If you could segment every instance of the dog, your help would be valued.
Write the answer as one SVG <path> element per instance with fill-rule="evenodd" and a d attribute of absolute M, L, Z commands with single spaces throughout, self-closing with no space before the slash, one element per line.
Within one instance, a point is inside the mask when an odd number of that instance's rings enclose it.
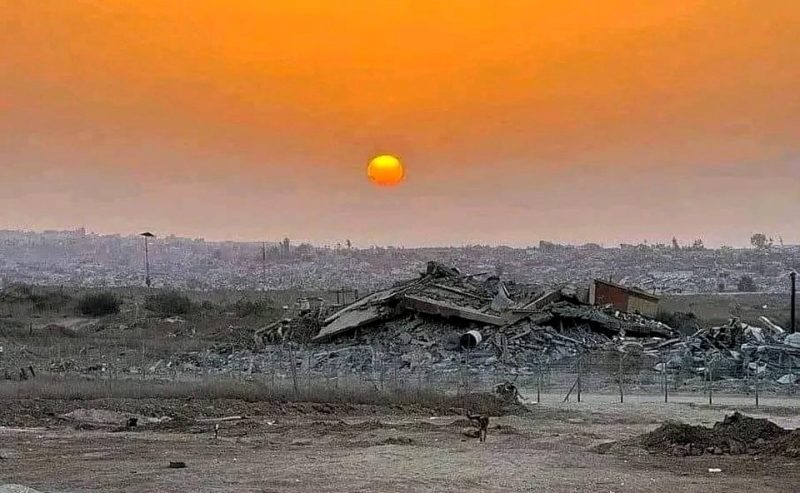
<path fill-rule="evenodd" d="M 473 424 L 478 430 L 478 434 L 479 442 L 484 443 L 486 439 L 488 431 L 489 421 L 489 416 L 467 414 L 467 417 Z"/>

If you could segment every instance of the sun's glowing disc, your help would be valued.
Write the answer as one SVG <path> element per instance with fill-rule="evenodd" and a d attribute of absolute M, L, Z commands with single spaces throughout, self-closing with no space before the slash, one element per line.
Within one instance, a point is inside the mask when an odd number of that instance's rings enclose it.
<path fill-rule="evenodd" d="M 368 178 L 374 183 L 383 186 L 391 186 L 396 185 L 403 181 L 405 174 L 404 166 L 398 158 L 392 155 L 386 154 L 375 156 L 370 162 L 367 169 Z"/>

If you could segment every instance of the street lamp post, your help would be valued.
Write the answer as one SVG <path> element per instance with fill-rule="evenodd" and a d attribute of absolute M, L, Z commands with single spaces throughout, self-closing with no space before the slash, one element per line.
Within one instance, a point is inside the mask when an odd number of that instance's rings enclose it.
<path fill-rule="evenodd" d="M 156 236 L 149 232 L 145 232 L 140 234 L 144 239 L 145 253 L 145 266 L 146 274 L 145 283 L 148 288 L 151 286 L 151 282 L 149 260 L 149 247 L 148 243 L 148 239 Z"/>
<path fill-rule="evenodd" d="M 790 274 L 791 281 L 790 310 L 790 329 L 792 333 L 796 332 L 796 279 L 797 273 L 793 270 Z"/>

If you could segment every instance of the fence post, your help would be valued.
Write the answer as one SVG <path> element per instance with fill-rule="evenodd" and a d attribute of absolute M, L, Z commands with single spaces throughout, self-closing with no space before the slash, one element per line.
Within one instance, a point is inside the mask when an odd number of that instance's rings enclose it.
<path fill-rule="evenodd" d="M 567 402 L 571 394 L 577 385 L 578 384 L 578 380 L 577 378 L 569 390 L 564 399 L 563 402 Z"/>
<path fill-rule="evenodd" d="M 306 353 L 306 384 L 307 388 L 311 388 L 311 382 L 312 378 L 311 373 L 311 354 L 308 350 Z"/>
<path fill-rule="evenodd" d="M 582 380 L 582 364 L 583 354 L 581 351 L 578 358 L 578 365 L 577 388 L 577 402 L 579 403 L 581 402 Z"/>
<path fill-rule="evenodd" d="M 274 349 L 271 349 L 270 352 L 270 358 L 269 358 L 271 374 L 271 391 L 274 392 L 275 386 L 275 382 L 276 368 L 274 354 Z"/>
<path fill-rule="evenodd" d="M 293 384 L 295 399 L 299 398 L 299 390 L 297 376 L 296 362 L 292 343 L 288 343 L 288 349 L 290 361 L 290 368 Z"/>
<path fill-rule="evenodd" d="M 469 394 L 469 358 L 471 350 L 467 347 L 467 353 L 464 359 L 464 394 Z"/>
<path fill-rule="evenodd" d="M 624 352 L 620 351 L 619 358 L 618 380 L 620 399 L 620 403 L 624 403 L 623 379 L 623 364 Z"/>
<path fill-rule="evenodd" d="M 757 409 L 759 406 L 759 386 L 758 388 L 759 374 L 758 376 L 759 368 L 760 358 L 756 360 L 756 367 L 754 371 L 754 381 L 755 403 Z"/>
<path fill-rule="evenodd" d="M 537 370 L 537 404 L 541 403 L 541 397 L 542 375 L 542 363 L 541 358 L 538 359 Z"/>
<path fill-rule="evenodd" d="M 713 372 L 712 365 L 714 361 L 714 358 L 712 358 L 707 366 L 708 376 L 708 397 L 709 405 L 713 405 Z"/>
<path fill-rule="evenodd" d="M 668 404 L 668 384 L 667 365 L 663 353 L 661 354 L 662 370 L 662 376 L 664 395 L 664 402 Z"/>

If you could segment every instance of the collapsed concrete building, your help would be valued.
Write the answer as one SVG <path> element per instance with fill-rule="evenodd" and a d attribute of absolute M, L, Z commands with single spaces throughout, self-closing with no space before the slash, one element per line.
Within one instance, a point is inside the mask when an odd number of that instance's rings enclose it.
<path fill-rule="evenodd" d="M 277 322 L 255 334 L 259 341 L 291 340 L 316 343 L 315 361 L 322 365 L 333 361 L 353 370 L 367 369 L 366 354 L 374 366 L 376 353 L 402 370 L 456 371 L 464 360 L 462 336 L 467 333 L 477 334 L 481 343 L 469 348 L 475 365 L 490 371 L 498 368 L 521 374 L 535 371 L 543 359 L 552 362 L 597 350 L 633 352 L 644 357 L 642 370 L 687 373 L 701 377 L 714 365 L 716 378 L 746 378 L 750 372 L 795 383 L 791 368 L 800 367 L 800 349 L 792 346 L 795 340 L 769 321 L 764 321 L 765 328 L 751 327 L 732 320 L 730 326 L 699 330 L 688 337 L 654 319 L 659 298 L 641 290 L 599 280 L 585 287 L 568 284 L 557 286 L 518 284 L 487 273 L 465 274 L 454 268 L 430 261 L 418 278 L 402 281 L 390 288 L 372 293 L 347 305 L 334 308 L 332 313 L 315 312 L 314 316 Z"/>
<path fill-rule="evenodd" d="M 557 327 L 561 330 L 567 329 L 584 328 L 609 336 L 670 337 L 675 335 L 675 331 L 666 325 L 634 313 L 623 313 L 619 309 L 591 306 L 585 291 L 569 284 L 553 288 L 504 282 L 497 277 L 485 274 L 462 274 L 456 269 L 430 261 L 420 278 L 403 282 L 389 289 L 376 292 L 342 308 L 326 318 L 319 333 L 312 339 L 316 341 L 330 340 L 357 330 L 380 330 L 380 323 L 410 315 L 447 320 L 456 325 L 469 326 L 481 326 L 492 333 L 506 333 L 515 336 L 527 331 L 533 332 L 533 327 Z"/>
<path fill-rule="evenodd" d="M 588 303 L 589 289 L 572 285 L 548 286 L 521 284 L 503 280 L 489 273 L 463 274 L 455 268 L 430 261 L 418 278 L 402 281 L 390 288 L 375 292 L 329 313 L 283 320 L 256 332 L 256 346 L 263 347 L 272 342 L 289 340 L 310 343 L 316 348 L 314 360 L 323 366 L 334 362 L 343 368 L 358 371 L 374 367 L 376 356 L 402 371 L 449 372 L 459 369 L 467 352 L 475 366 L 488 370 L 497 369 L 521 374 L 533 371 L 542 360 L 555 361 L 629 339 L 661 341 L 677 338 L 677 333 L 665 324 L 634 313 L 626 313 L 609 306 L 593 306 Z M 465 352 L 461 338 L 467 333 L 477 334 L 475 344 Z"/>

